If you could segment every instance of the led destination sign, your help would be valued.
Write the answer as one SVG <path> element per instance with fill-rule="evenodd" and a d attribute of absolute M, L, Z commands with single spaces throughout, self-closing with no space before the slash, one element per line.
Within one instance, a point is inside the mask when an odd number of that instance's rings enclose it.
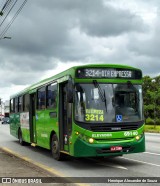
<path fill-rule="evenodd" d="M 142 74 L 141 71 L 137 70 L 124 69 L 114 68 L 82 68 L 77 70 L 77 75 L 76 73 L 77 78 L 112 78 L 110 79 L 115 78 L 132 79 L 140 79 L 142 78 Z"/>

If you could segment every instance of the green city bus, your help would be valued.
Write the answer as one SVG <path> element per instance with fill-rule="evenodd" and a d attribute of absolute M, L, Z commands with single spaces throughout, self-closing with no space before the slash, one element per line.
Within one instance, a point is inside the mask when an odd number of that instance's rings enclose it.
<path fill-rule="evenodd" d="M 132 67 L 123 65 L 103 64 L 90 64 L 92 65 L 77 66 L 73 67 L 50 78 L 41 81 L 10 97 L 10 133 L 17 138 L 18 138 L 21 145 L 28 143 L 34 146 L 39 146 L 51 150 L 53 156 L 56 160 L 60 160 L 69 155 L 75 157 L 95 157 L 116 156 L 120 156 L 124 154 L 136 153 L 145 151 L 144 119 L 143 110 L 142 85 L 142 70 Z"/>

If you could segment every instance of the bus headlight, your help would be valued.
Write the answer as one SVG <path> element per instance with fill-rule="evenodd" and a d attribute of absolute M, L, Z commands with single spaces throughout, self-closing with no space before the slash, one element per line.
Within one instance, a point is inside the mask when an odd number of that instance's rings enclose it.
<path fill-rule="evenodd" d="M 141 137 L 141 135 L 139 135 L 134 138 L 138 141 Z"/>
<path fill-rule="evenodd" d="M 89 138 L 88 142 L 89 140 L 89 143 L 93 143 L 94 141 L 94 139 L 93 138 Z"/>

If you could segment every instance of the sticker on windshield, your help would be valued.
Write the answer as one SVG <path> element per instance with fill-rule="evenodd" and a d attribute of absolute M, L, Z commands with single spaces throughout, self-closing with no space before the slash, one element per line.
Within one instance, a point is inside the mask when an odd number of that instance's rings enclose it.
<path fill-rule="evenodd" d="M 86 121 L 96 121 L 103 122 L 104 120 L 104 111 L 103 110 L 91 109 L 86 109 L 85 120 Z"/>
<path fill-rule="evenodd" d="M 122 115 L 116 115 L 116 121 L 118 122 L 122 122 Z"/>

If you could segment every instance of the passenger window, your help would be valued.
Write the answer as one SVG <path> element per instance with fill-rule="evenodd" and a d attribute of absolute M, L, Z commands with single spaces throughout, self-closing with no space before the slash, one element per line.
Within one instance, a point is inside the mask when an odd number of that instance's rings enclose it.
<path fill-rule="evenodd" d="M 37 109 L 45 109 L 45 104 L 46 106 L 45 102 L 46 104 L 46 89 L 45 91 L 46 87 L 43 87 L 39 89 L 38 92 L 37 97 L 38 95 L 37 104 Z"/>
<path fill-rule="evenodd" d="M 15 100 L 15 113 L 19 112 L 18 111 L 18 97 L 16 97 Z"/>
<path fill-rule="evenodd" d="M 23 104 L 22 99 L 23 97 L 22 96 L 18 98 L 18 108 L 19 112 L 22 112 L 22 107 L 23 109 L 22 104 Z"/>
<path fill-rule="evenodd" d="M 14 99 L 11 99 L 10 102 L 10 113 L 14 113 L 15 109 L 14 111 Z"/>
<path fill-rule="evenodd" d="M 57 100 L 56 102 L 57 98 L 57 84 L 55 83 L 53 84 L 52 84 L 48 86 L 47 87 L 47 108 L 55 109 L 57 106 Z"/>
<path fill-rule="evenodd" d="M 23 109 L 25 112 L 29 111 L 29 94 L 25 94 L 27 95 L 24 95 L 24 104 L 23 102 L 24 109 Z"/>

